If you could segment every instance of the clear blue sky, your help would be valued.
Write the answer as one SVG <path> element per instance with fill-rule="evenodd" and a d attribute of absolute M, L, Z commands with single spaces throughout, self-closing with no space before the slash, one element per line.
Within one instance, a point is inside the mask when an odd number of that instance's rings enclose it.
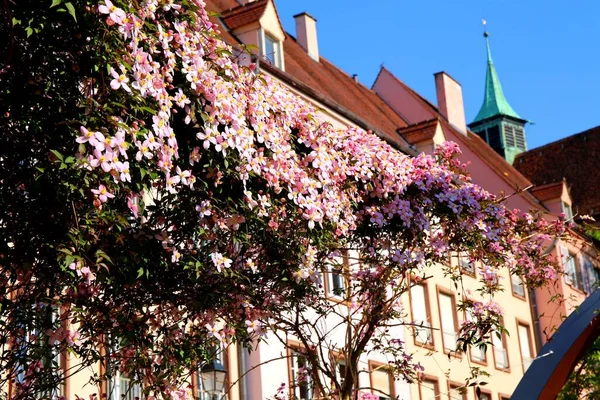
<path fill-rule="evenodd" d="M 482 18 L 487 20 L 493 58 L 507 99 L 520 116 L 536 123 L 527 127 L 527 138 L 530 149 L 575 133 L 600 125 L 600 0 L 375 0 L 367 1 L 345 0 L 275 0 L 284 28 L 295 36 L 294 15 L 305 10 L 317 19 L 320 54 L 350 74 L 358 74 L 360 81 L 367 86 L 371 86 L 382 63 L 403 81 L 435 104 L 434 73 L 443 70 L 462 83 L 467 122 L 473 119 L 482 103 L 486 65 Z"/>

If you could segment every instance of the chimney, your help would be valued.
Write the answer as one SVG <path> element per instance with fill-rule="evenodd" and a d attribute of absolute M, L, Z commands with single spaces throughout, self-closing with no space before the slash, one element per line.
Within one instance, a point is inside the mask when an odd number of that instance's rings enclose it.
<path fill-rule="evenodd" d="M 462 88 L 460 84 L 444 71 L 434 74 L 435 80 L 438 108 L 440 112 L 457 130 L 466 135 L 467 131 L 462 92 Z"/>
<path fill-rule="evenodd" d="M 303 12 L 294 16 L 296 23 L 296 37 L 297 41 L 307 52 L 309 56 L 318 62 L 319 60 L 319 55 L 316 24 L 316 19 L 307 13 Z"/>

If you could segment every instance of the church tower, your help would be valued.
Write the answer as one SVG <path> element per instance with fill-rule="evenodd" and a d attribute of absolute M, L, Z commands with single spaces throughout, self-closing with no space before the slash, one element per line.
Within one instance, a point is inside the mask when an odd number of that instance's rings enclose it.
<path fill-rule="evenodd" d="M 474 120 L 469 124 L 469 128 L 483 139 L 499 154 L 512 164 L 516 155 L 527 150 L 527 146 L 525 134 L 525 125 L 527 121 L 521 118 L 508 103 L 504 95 L 491 55 L 488 32 L 486 31 L 484 35 L 486 41 L 487 55 L 487 66 L 484 98 L 482 106 Z"/>

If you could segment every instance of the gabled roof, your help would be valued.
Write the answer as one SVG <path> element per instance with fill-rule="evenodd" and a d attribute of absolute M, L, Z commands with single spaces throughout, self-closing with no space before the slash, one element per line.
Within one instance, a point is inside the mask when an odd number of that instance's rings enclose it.
<path fill-rule="evenodd" d="M 600 126 L 588 130 L 528 151 L 516 156 L 514 166 L 537 185 L 541 185 L 559 182 L 565 177 L 569 187 L 571 198 L 573 202 L 573 209 L 580 214 L 600 215 Z"/>
<path fill-rule="evenodd" d="M 482 106 L 474 120 L 471 124 L 472 124 L 497 116 L 507 116 L 522 120 L 520 116 L 515 112 L 506 99 L 493 62 L 489 42 L 489 36 L 487 32 L 484 33 L 486 42 L 487 56 L 487 65 L 484 98 Z"/>
<path fill-rule="evenodd" d="M 374 92 L 357 81 L 321 56 L 318 62 L 311 58 L 303 48 L 298 44 L 293 36 L 286 34 L 286 38 L 283 43 L 285 71 L 266 65 L 260 66 L 268 72 L 287 79 L 286 83 L 310 97 L 320 96 L 328 106 L 338 106 L 343 116 L 364 129 L 370 129 L 406 152 L 412 152 L 407 146 L 403 147 L 401 138 L 397 135 L 396 130 L 408 124 Z M 265 3 L 269 0 L 259 0 L 240 7 L 235 0 L 205 0 L 207 11 L 215 11 L 221 13 L 221 21 L 241 12 L 242 7 L 247 7 L 256 3 Z M 221 26 L 221 36 L 233 46 L 240 43 L 226 27 Z"/>
<path fill-rule="evenodd" d="M 436 130 L 439 124 L 439 120 L 436 118 L 428 120 L 407 126 L 408 127 L 401 128 L 397 131 L 407 142 L 411 144 L 416 144 L 427 140 L 431 140 L 435 137 Z"/>
<path fill-rule="evenodd" d="M 243 5 L 239 5 L 222 12 L 221 17 L 223 21 L 229 29 L 233 30 L 239 27 L 251 24 L 251 23 L 259 21 L 266 9 L 269 0 L 257 0 Z"/>
<path fill-rule="evenodd" d="M 552 183 L 535 187 L 531 189 L 532 194 L 533 194 L 541 201 L 546 201 L 558 199 L 562 198 L 563 191 L 563 187 L 564 181 L 560 181 L 558 182 Z"/>

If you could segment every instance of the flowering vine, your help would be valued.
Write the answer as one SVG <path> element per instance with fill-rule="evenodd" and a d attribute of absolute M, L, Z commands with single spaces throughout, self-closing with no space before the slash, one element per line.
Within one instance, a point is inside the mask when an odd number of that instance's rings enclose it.
<path fill-rule="evenodd" d="M 211 357 L 209 350 L 235 341 L 247 346 L 273 332 L 288 330 L 299 336 L 307 334 L 279 316 L 311 309 L 324 313 L 332 309 L 323 294 L 321 273 L 339 253 L 355 249 L 359 267 L 349 272 L 348 308 L 361 328 L 346 350 L 356 356 L 369 349 L 389 352 L 396 375 L 411 379 L 417 364 L 398 341 L 380 328 L 392 318 L 402 318 L 400 297 L 411 285 L 410 277 L 424 277 L 428 268 L 442 268 L 450 250 L 465 252 L 486 266 L 481 292 L 490 296 L 499 289 L 491 277 L 502 268 L 508 268 L 531 286 L 540 286 L 555 276 L 554 261 L 544 254 L 544 243 L 563 232 L 562 224 L 506 208 L 492 195 L 473 183 L 457 158 L 461 152 L 454 143 L 445 143 L 431 156 L 402 154 L 373 134 L 359 128 L 335 129 L 310 105 L 276 81 L 238 63 L 235 50 L 222 41 L 201 0 L 146 0 L 132 3 L 106 0 L 79 4 L 79 16 L 93 33 L 73 53 L 92 66 L 72 84 L 78 115 L 67 120 L 71 136 L 43 163 L 34 156 L 36 179 L 49 180 L 46 170 L 62 174 L 56 194 L 64 207 L 60 235 L 48 235 L 43 243 L 48 254 L 24 262 L 17 256 L 31 249 L 7 233 L 6 263 L 0 265 L 11 301 L 2 311 L 13 350 L 0 364 L 12 373 L 16 397 L 44 392 L 63 377 L 59 365 L 39 365 L 52 352 L 70 351 L 82 367 L 100 363 L 144 384 L 147 393 L 179 396 L 192 370 Z M 486 325 L 499 325 L 499 309 L 491 302 L 464 305 L 475 308 L 473 326 L 464 329 L 465 343 L 473 343 Z M 310 351 L 306 355 L 323 393 L 326 385 L 319 376 L 334 376 Z M 337 382 L 329 393 L 345 398 L 352 395 L 352 380 L 348 374 L 344 383 Z M 48 338 L 30 341 L 27 332 L 43 326 Z M 20 381 L 15 378 L 22 365 L 37 369 Z M 105 385 L 111 374 L 104 372 L 92 378 L 97 385 Z"/>

